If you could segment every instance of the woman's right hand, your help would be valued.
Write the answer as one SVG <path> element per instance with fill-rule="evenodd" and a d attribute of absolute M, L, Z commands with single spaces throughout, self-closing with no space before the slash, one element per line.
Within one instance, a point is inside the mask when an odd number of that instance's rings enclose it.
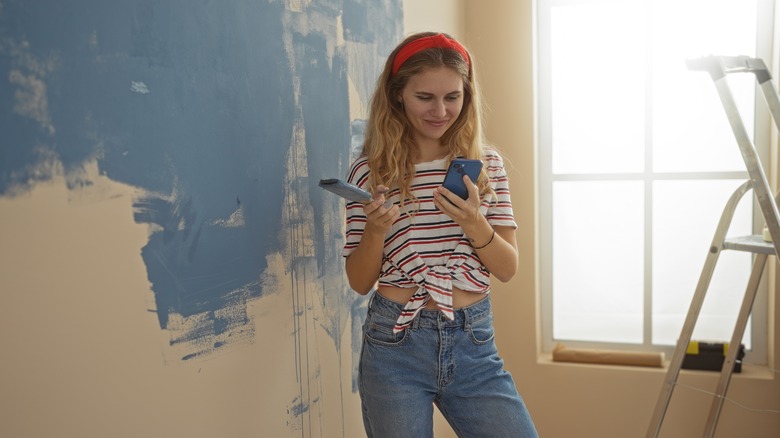
<path fill-rule="evenodd" d="M 398 217 L 400 217 L 400 211 L 399 206 L 394 204 L 389 207 L 385 205 L 386 201 L 385 194 L 390 190 L 384 186 L 378 186 L 372 197 L 372 201 L 363 207 L 364 212 L 367 218 L 367 222 L 364 230 L 364 234 L 380 235 L 384 236 Z"/>
<path fill-rule="evenodd" d="M 367 219 L 360 242 L 353 252 L 346 258 L 345 267 L 350 287 L 358 293 L 364 295 L 371 291 L 375 286 L 379 277 L 383 260 L 384 241 L 387 233 L 396 219 L 401 215 L 398 205 L 385 206 L 386 200 L 385 195 L 389 189 L 380 185 L 374 193 L 371 201 L 363 207 Z"/>

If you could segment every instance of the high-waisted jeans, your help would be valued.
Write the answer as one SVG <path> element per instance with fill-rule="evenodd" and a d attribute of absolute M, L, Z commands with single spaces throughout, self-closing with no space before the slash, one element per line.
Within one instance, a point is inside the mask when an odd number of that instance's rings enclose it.
<path fill-rule="evenodd" d="M 475 304 L 455 311 L 455 320 L 448 320 L 438 311 L 424 310 L 415 318 L 410 327 L 397 334 L 393 334 L 393 326 L 403 306 L 385 298 L 374 291 L 366 318 L 359 373 L 359 386 L 365 426 L 368 438 L 424 438 L 433 436 L 433 405 L 435 404 L 459 437 L 524 437 L 539 437 L 523 401 L 516 389 L 512 376 L 503 369 L 503 360 L 499 357 L 494 341 L 490 296 Z"/>

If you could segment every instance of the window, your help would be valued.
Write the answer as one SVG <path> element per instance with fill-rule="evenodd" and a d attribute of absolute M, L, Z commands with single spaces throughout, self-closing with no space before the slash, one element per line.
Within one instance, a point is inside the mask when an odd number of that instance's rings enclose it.
<path fill-rule="evenodd" d="M 730 194 L 749 177 L 712 81 L 706 73 L 688 71 L 684 60 L 709 55 L 746 55 L 761 58 L 770 66 L 773 8 L 770 0 L 537 0 L 541 279 L 544 349 L 550 351 L 556 341 L 572 346 L 672 351 L 679 335 L 720 215 Z M 751 267 L 751 254 L 725 250 L 721 255 L 692 339 L 729 341 Z M 768 141 L 772 123 L 762 96 L 757 97 L 755 76 L 746 74 L 727 76 L 746 127 L 755 127 L 754 140 L 764 163 L 768 161 Z M 766 361 L 766 320 L 764 312 L 754 312 L 743 341 L 750 352 L 746 360 L 760 364 Z M 764 227 L 761 214 L 746 195 L 735 216 L 729 234 L 756 234 Z M 766 286 L 753 308 L 766 308 Z"/>

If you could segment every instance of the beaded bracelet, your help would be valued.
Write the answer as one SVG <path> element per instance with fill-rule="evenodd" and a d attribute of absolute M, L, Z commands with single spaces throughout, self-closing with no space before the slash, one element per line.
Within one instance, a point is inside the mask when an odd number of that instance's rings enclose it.
<path fill-rule="evenodd" d="M 488 246 L 493 240 L 495 236 L 496 232 L 494 229 L 489 240 L 488 241 L 488 242 L 481 246 L 477 247 L 473 247 L 473 249 L 482 249 Z"/>

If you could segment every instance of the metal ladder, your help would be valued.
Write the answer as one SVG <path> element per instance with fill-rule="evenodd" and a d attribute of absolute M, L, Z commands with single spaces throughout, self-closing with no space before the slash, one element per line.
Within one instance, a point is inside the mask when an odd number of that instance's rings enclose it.
<path fill-rule="evenodd" d="M 742 56 L 733 57 L 710 56 L 686 61 L 689 70 L 708 72 L 713 80 L 738 144 L 750 178 L 736 190 L 727 202 L 717 227 L 675 350 L 670 362 L 662 388 L 646 436 L 647 438 L 658 437 L 681 367 L 688 346 L 721 250 L 747 251 L 754 254 L 753 266 L 743 299 L 712 403 L 703 436 L 709 438 L 713 437 L 742 339 L 768 256 L 780 254 L 780 214 L 756 150 L 747 133 L 725 77 L 732 73 L 753 73 L 768 105 L 776 126 L 780 129 L 780 100 L 767 67 L 761 59 Z M 737 205 L 741 199 L 752 188 L 773 242 L 765 242 L 761 234 L 732 238 L 726 236 Z"/>

